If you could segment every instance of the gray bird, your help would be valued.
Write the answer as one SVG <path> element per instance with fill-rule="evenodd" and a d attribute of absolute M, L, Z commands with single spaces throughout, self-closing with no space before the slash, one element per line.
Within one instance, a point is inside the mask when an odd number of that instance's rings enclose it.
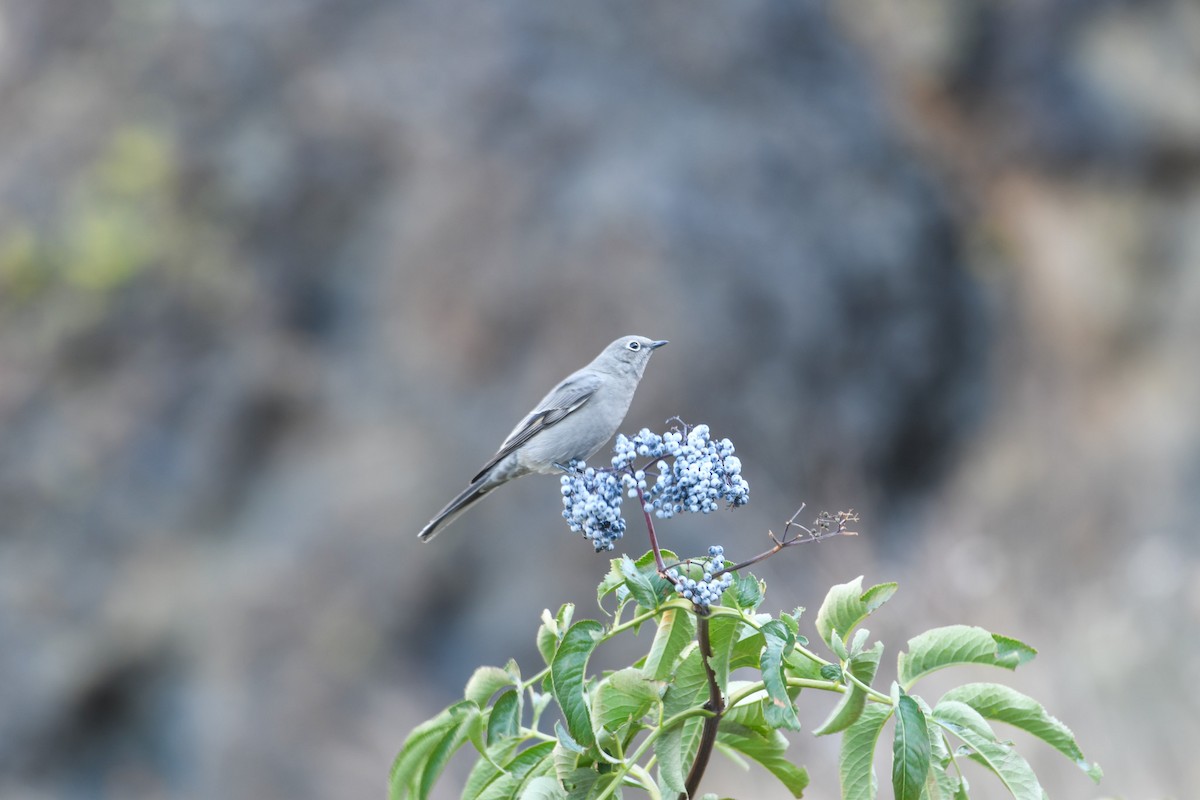
<path fill-rule="evenodd" d="M 532 473 L 550 473 L 575 459 L 585 460 L 599 450 L 615 433 L 623 420 L 652 352 L 668 343 L 630 334 L 613 341 L 591 363 L 560 381 L 511 432 L 494 455 L 463 491 L 446 505 L 419 533 L 419 539 L 427 541 L 490 491 L 511 480 Z"/>

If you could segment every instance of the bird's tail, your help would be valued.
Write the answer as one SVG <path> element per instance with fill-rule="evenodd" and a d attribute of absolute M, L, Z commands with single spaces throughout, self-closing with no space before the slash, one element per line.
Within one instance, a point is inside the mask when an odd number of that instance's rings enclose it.
<path fill-rule="evenodd" d="M 422 541 L 427 541 L 433 538 L 443 528 L 448 525 L 472 505 L 481 499 L 493 488 L 498 484 L 489 473 L 479 477 L 468 486 L 442 509 L 421 531 L 417 537 Z"/>

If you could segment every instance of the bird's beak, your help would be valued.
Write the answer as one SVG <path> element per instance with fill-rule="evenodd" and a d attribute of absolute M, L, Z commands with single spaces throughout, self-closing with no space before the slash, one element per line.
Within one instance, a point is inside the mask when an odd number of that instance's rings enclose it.
<path fill-rule="evenodd" d="M 650 343 L 649 348 L 652 350 L 656 349 L 669 343 L 667 340 L 658 340 Z"/>

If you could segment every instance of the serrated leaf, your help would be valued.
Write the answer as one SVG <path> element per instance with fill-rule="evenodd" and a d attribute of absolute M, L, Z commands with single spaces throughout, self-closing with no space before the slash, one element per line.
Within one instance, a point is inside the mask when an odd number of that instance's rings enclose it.
<path fill-rule="evenodd" d="M 774 729 L 765 719 L 763 703 L 767 698 L 765 691 L 759 691 L 746 696 L 737 706 L 727 708 L 722 717 L 722 723 L 737 724 L 765 735 Z M 733 694 L 742 690 L 751 685 L 750 681 L 731 681 L 729 687 L 729 693 Z"/>
<path fill-rule="evenodd" d="M 563 749 L 574 754 L 583 754 L 587 753 L 587 749 L 574 740 L 569 733 L 560 722 L 555 721 L 555 729 L 556 739 Z"/>
<path fill-rule="evenodd" d="M 835 585 L 830 589 L 817 613 L 815 625 L 823 641 L 832 648 L 835 632 L 844 644 L 856 626 L 870 614 L 889 600 L 898 588 L 896 583 L 877 584 L 864 592 L 862 588 L 863 575 L 847 583 Z"/>
<path fill-rule="evenodd" d="M 729 667 L 731 671 L 745 667 L 758 667 L 760 660 L 760 656 L 764 643 L 764 637 L 758 631 L 743 623 L 739 626 L 738 637 L 732 646 Z"/>
<path fill-rule="evenodd" d="M 677 725 L 662 731 L 654 743 L 654 751 L 658 764 L 658 782 L 669 794 L 678 795 L 685 791 L 685 777 L 683 767 L 683 725 Z"/>
<path fill-rule="evenodd" d="M 474 719 L 466 726 L 465 731 L 468 739 L 480 754 L 487 758 L 488 744 L 485 737 L 487 723 L 485 717 L 490 719 L 491 709 L 489 709 L 485 715 L 483 712 L 476 714 Z"/>
<path fill-rule="evenodd" d="M 683 712 L 700 706 L 707 700 L 708 694 L 707 678 L 701 662 L 701 657 L 698 647 L 693 646 L 687 651 L 663 697 L 663 719 L 669 719 Z M 691 717 L 675 728 L 678 732 L 678 745 L 673 745 L 679 754 L 681 763 L 690 763 L 698 746 L 702 720 L 698 717 Z M 660 732 L 660 738 L 673 735 L 671 728 Z M 656 740 L 656 754 L 665 747 Z"/>
<path fill-rule="evenodd" d="M 734 724 L 723 724 L 718 730 L 718 741 L 755 760 L 773 774 L 797 798 L 801 797 L 810 780 L 805 769 L 794 764 L 788 759 L 785 752 L 788 746 L 787 738 L 778 729 L 765 734 Z"/>
<path fill-rule="evenodd" d="M 734 650 L 744 624 L 741 619 L 730 616 L 718 616 L 709 619 L 709 639 L 712 655 L 709 659 L 709 663 L 714 673 L 722 694 L 726 693 Z"/>
<path fill-rule="evenodd" d="M 430 789 L 449 759 L 468 738 L 470 727 L 478 718 L 479 708 L 474 703 L 464 700 L 449 707 L 432 719 L 416 727 L 406 739 L 393 763 L 389 776 L 389 799 L 412 798 L 422 800 L 428 797 Z"/>
<path fill-rule="evenodd" d="M 464 698 L 482 707 L 499 689 L 513 685 L 512 677 L 503 669 L 492 666 L 484 666 L 476 669 L 467 683 L 464 692 Z"/>
<path fill-rule="evenodd" d="M 644 552 L 634 563 L 638 568 L 644 570 L 648 568 L 652 565 L 657 566 L 653 550 Z M 661 548 L 660 553 L 665 563 L 669 564 L 680 561 L 678 555 L 673 551 L 665 548 Z"/>
<path fill-rule="evenodd" d="M 814 659 L 798 648 L 795 648 L 785 659 L 785 669 L 787 676 L 813 680 L 822 679 L 821 670 L 824 665 L 820 662 Z M 837 677 L 840 679 L 840 670 Z M 801 644 L 798 639 L 796 644 Z"/>
<path fill-rule="evenodd" d="M 892 781 L 895 800 L 920 800 L 925 780 L 930 770 L 930 745 L 925 715 L 913 698 L 905 694 L 900 694 L 895 710 L 896 721 L 893 743 L 893 768 Z"/>
<path fill-rule="evenodd" d="M 603 625 L 593 620 L 582 620 L 569 628 L 564 635 L 550 666 L 550 675 L 554 694 L 566 720 L 568 729 L 575 740 L 588 748 L 595 743 L 584 684 L 587 661 L 603 634 Z"/>
<path fill-rule="evenodd" d="M 619 587 L 625 585 L 626 579 L 622 569 L 622 559 L 610 559 L 610 567 L 608 571 L 597 588 L 597 603 L 601 610 L 607 612 L 603 605 L 603 599 L 609 594 L 614 592 Z"/>
<path fill-rule="evenodd" d="M 764 598 L 763 584 L 752 575 L 739 576 L 730 589 L 725 592 L 724 597 L 729 600 L 733 607 L 746 611 L 752 611 L 760 605 Z"/>
<path fill-rule="evenodd" d="M 1042 740 L 1069 758 L 1082 770 L 1098 783 L 1103 774 L 1098 764 L 1088 763 L 1079 747 L 1071 730 L 1058 719 L 1048 714 L 1044 707 L 1032 698 L 1004 685 L 989 683 L 972 683 L 955 688 L 943 695 L 942 701 L 957 701 L 968 705 L 986 719 L 1001 721 L 1019 728 Z"/>
<path fill-rule="evenodd" d="M 544 694 L 530 689 L 530 701 L 532 716 L 530 727 L 537 729 L 539 720 L 542 714 L 553 698 L 551 694 Z"/>
<path fill-rule="evenodd" d="M 839 774 L 843 800 L 874 800 L 877 793 L 877 781 L 874 769 L 874 755 L 878 739 L 884 725 L 893 712 L 890 706 L 879 704 L 871 704 L 864 709 L 857 719 L 843 734 L 839 756 Z"/>
<path fill-rule="evenodd" d="M 648 610 L 652 610 L 658 607 L 660 598 L 656 592 L 649 575 L 643 573 L 631 559 L 626 556 L 621 559 L 621 570 L 631 594 L 639 605 Z"/>
<path fill-rule="evenodd" d="M 953 625 L 929 630 L 908 641 L 909 650 L 898 655 L 898 680 L 906 691 L 921 677 L 939 669 L 958 664 L 982 664 L 1000 667 L 1011 670 L 1031 659 L 1036 651 L 1017 640 L 993 634 L 980 627 L 961 625 Z"/>
<path fill-rule="evenodd" d="M 785 625 L 777 620 L 771 620 L 759 628 L 764 637 L 764 647 L 760 657 L 760 667 L 770 702 L 767 709 L 767 720 L 775 727 L 783 727 L 793 730 L 800 730 L 800 723 L 788 689 L 782 667 L 784 657 L 794 644 L 794 639 Z"/>
<path fill-rule="evenodd" d="M 962 788 L 959 776 L 949 774 L 945 767 L 935 761 L 931 762 L 931 766 L 926 778 L 923 797 L 927 800 L 955 800 Z M 936 729 L 930 739 L 931 744 L 942 739 L 941 735 Z"/>
<path fill-rule="evenodd" d="M 593 800 L 608 791 L 611 786 L 620 779 L 618 772 L 599 773 L 590 768 L 580 768 L 566 778 L 570 783 L 564 782 L 568 789 L 567 800 Z M 609 795 L 620 800 L 621 794 L 619 789 L 615 789 Z"/>
<path fill-rule="evenodd" d="M 695 618 L 685 610 L 676 608 L 669 608 L 657 617 L 657 628 L 654 639 L 644 665 L 646 672 L 656 680 L 667 680 L 675 670 L 680 656 L 684 649 L 695 638 Z"/>
<path fill-rule="evenodd" d="M 663 697 L 663 717 L 669 718 L 684 711 L 700 705 L 707 699 L 707 679 L 700 661 L 700 654 L 697 647 L 691 647 L 686 652 L 678 668 Z"/>
<path fill-rule="evenodd" d="M 539 776 L 528 783 L 517 800 L 566 800 L 567 794 L 561 787 L 556 779 L 548 776 Z"/>
<path fill-rule="evenodd" d="M 499 775 L 485 787 L 477 796 L 477 800 L 505 800 L 519 796 L 526 786 L 540 775 L 553 771 L 552 755 L 555 743 L 547 741 L 538 743 L 520 752 L 505 764 L 505 772 Z"/>
<path fill-rule="evenodd" d="M 615 672 L 604 679 L 597 689 L 597 704 L 599 708 L 593 711 L 604 730 L 615 731 L 627 722 L 641 719 L 659 700 L 664 687 L 662 683 L 654 680 L 641 669 L 630 667 Z"/>
<path fill-rule="evenodd" d="M 487 722 L 487 742 L 489 746 L 494 744 L 502 738 L 516 736 L 520 731 L 520 697 L 517 691 L 511 689 L 502 694 L 493 706 Z"/>
<path fill-rule="evenodd" d="M 570 627 L 575 609 L 574 603 L 563 603 L 560 607 L 555 619 L 558 630 L 560 633 L 567 630 Z"/>
<path fill-rule="evenodd" d="M 536 645 L 545 663 L 549 665 L 552 660 L 558 644 L 558 632 L 554 621 L 547 609 L 543 613 L 543 622 L 539 627 L 536 637 Z"/>
<path fill-rule="evenodd" d="M 484 788 L 504 772 L 503 764 L 510 760 L 521 743 L 519 739 L 508 739 L 488 749 L 484 757 L 477 760 L 474 766 L 469 774 L 462 793 L 463 800 L 469 800 L 478 796 Z"/>
<path fill-rule="evenodd" d="M 998 776 L 1016 800 L 1043 800 L 1043 791 L 1031 767 L 1011 746 L 997 741 L 993 731 L 981 715 L 965 703 L 943 700 L 933 709 L 933 720 L 942 728 L 961 740 L 973 751 L 972 756 Z"/>
<path fill-rule="evenodd" d="M 849 687 L 824 723 L 814 731 L 815 736 L 826 735 L 843 731 L 854 723 L 865 707 L 868 696 L 867 692 L 852 682 Z M 873 681 L 884 650 L 883 642 L 877 642 L 871 650 L 862 652 L 847 663 L 847 669 L 853 676 L 868 686 Z"/>
<path fill-rule="evenodd" d="M 832 651 L 839 661 L 844 662 L 849 658 L 849 652 L 843 640 L 838 631 L 834 629 L 831 634 L 828 644 Z"/>

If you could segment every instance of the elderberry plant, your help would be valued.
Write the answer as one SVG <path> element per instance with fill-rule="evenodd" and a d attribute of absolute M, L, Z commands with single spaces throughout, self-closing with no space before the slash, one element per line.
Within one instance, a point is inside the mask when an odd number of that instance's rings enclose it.
<path fill-rule="evenodd" d="M 961 800 L 969 797 L 968 775 L 973 769 L 993 773 L 1016 800 L 1043 800 L 1045 794 L 1028 762 L 991 723 L 1014 725 L 1058 750 L 1098 782 L 1101 768 L 1085 760 L 1070 730 L 1032 698 L 996 682 L 965 683 L 929 701 L 911 692 L 929 673 L 962 665 L 982 665 L 1011 670 L 1032 659 L 1037 652 L 1018 640 L 964 624 L 934 628 L 911 638 L 896 662 L 896 679 L 884 690 L 873 686 L 885 647 L 860 626 L 896 593 L 896 583 L 883 583 L 863 590 L 862 577 L 831 587 L 815 617 L 814 628 L 827 654 L 820 654 L 799 631 L 802 609 L 771 615 L 760 611 L 767 585 L 744 570 L 792 546 L 849 534 L 854 512 L 822 513 L 807 527 L 794 514 L 764 552 L 729 566 L 722 545 L 712 545 L 705 556 L 682 558 L 659 546 L 653 520 L 744 505 L 749 493 L 731 442 L 712 440 L 706 425 L 617 438 L 611 469 L 569 464 L 562 479 L 565 518 L 599 550 L 612 550 L 628 527 L 621 515 L 622 494 L 639 498 L 651 549 L 638 560 L 615 558 L 597 591 L 597 603 L 616 598 L 608 620 L 576 619 L 574 605 L 564 604 L 555 616 L 544 610 L 536 644 L 546 665 L 527 678 L 512 659 L 503 667 L 479 667 L 468 682 L 462 699 L 410 732 L 393 764 L 388 784 L 390 800 L 427 800 L 452 756 L 469 741 L 479 755 L 463 784 L 463 800 L 607 800 L 634 791 L 653 800 L 696 798 L 712 753 L 718 750 L 759 763 L 795 797 L 801 797 L 809 775 L 788 756 L 784 730 L 802 730 L 796 700 L 805 691 L 829 692 L 841 699 L 812 735 L 841 735 L 838 770 L 843 800 L 876 800 L 875 753 L 886 726 L 891 725 L 891 787 L 896 800 Z M 598 673 L 587 670 L 591 653 L 615 638 L 638 633 L 644 626 L 655 629 L 647 653 L 626 668 Z M 562 722 L 542 721 L 552 703 Z"/>

